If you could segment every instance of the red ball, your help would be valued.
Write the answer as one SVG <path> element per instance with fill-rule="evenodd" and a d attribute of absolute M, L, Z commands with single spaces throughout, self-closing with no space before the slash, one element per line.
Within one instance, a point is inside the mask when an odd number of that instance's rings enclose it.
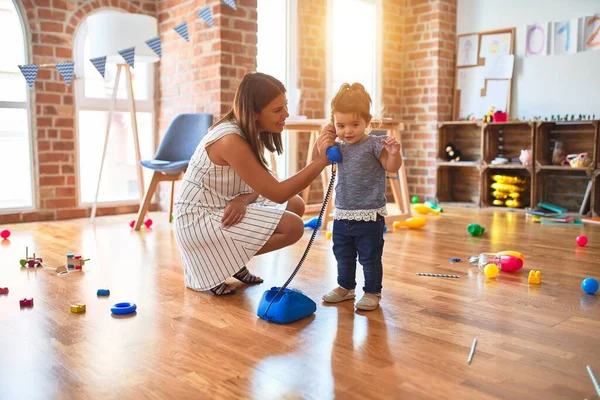
<path fill-rule="evenodd" d="M 5 229 L 0 232 L 0 237 L 5 240 L 9 238 L 11 234 L 11 232 L 10 231 Z"/>
<path fill-rule="evenodd" d="M 584 247 L 587 244 L 588 240 L 587 236 L 583 235 L 581 235 L 576 238 L 576 242 L 580 247 Z"/>
<path fill-rule="evenodd" d="M 150 228 L 151 227 L 153 223 L 152 219 L 147 219 L 144 223 L 147 228 Z"/>

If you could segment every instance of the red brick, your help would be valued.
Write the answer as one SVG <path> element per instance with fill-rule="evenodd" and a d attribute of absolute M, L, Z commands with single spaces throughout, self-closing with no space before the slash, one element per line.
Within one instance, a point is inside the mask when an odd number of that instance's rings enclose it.
<path fill-rule="evenodd" d="M 42 176 L 39 178 L 40 184 L 40 186 L 51 186 L 64 185 L 65 181 L 65 177 L 63 176 Z"/>
<path fill-rule="evenodd" d="M 78 204 L 75 198 L 64 198 L 62 199 L 50 199 L 42 201 L 42 203 L 45 209 L 49 209 L 70 208 L 74 207 Z"/>

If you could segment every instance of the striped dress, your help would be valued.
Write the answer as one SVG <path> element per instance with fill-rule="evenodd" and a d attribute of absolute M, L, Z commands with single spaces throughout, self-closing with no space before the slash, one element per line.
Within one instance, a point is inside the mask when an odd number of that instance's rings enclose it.
<path fill-rule="evenodd" d="M 206 151 L 206 147 L 228 134 L 238 134 L 243 137 L 240 129 L 234 122 L 224 122 L 209 130 L 196 149 L 185 174 L 174 204 L 174 227 L 175 237 L 180 249 L 186 287 L 200 291 L 208 290 L 217 286 L 242 269 L 271 236 L 282 216 L 287 204 L 277 204 L 261 196 L 253 203 L 248 206 L 242 222 L 224 229 L 221 222 L 226 205 L 233 199 L 242 194 L 253 193 L 251 187 L 247 185 L 231 167 L 216 165 L 210 160 Z"/>

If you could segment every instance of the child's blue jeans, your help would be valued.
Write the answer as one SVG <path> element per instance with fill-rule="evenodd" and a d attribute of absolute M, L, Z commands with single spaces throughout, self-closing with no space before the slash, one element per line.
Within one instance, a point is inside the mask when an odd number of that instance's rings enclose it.
<path fill-rule="evenodd" d="M 364 293 L 381 294 L 383 273 L 382 262 L 382 257 L 384 242 L 383 237 L 385 218 L 379 214 L 376 221 L 335 220 L 333 226 L 333 250 L 338 266 L 338 285 L 348 290 L 356 289 L 356 262 L 358 254 L 358 260 L 363 267 L 365 282 Z"/>

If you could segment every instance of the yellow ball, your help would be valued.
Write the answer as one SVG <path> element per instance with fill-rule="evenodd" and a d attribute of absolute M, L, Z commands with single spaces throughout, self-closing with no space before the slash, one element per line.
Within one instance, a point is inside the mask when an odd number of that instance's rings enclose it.
<path fill-rule="evenodd" d="M 489 263 L 491 264 L 486 265 L 484 269 L 484 271 L 485 275 L 489 278 L 494 278 L 498 275 L 499 271 L 499 269 L 496 264 L 493 264 Z"/>

